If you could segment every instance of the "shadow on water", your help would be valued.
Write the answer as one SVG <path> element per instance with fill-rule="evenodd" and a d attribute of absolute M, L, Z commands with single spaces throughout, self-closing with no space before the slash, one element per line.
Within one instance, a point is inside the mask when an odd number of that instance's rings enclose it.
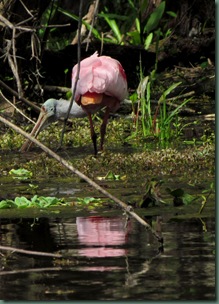
<path fill-rule="evenodd" d="M 159 244 L 145 228 L 131 218 L 128 222 L 125 216 L 109 217 L 103 217 L 96 215 L 69 219 L 53 218 L 55 219 L 42 218 L 38 220 L 30 219 L 1 220 L 1 245 L 33 250 L 63 254 L 63 258 L 37 257 L 33 255 L 25 255 L 18 253 L 4 253 L 4 258 L 1 258 L 1 275 L 0 298 L 6 300 L 135 300 L 213 300 L 215 296 L 215 278 L 214 232 L 215 224 L 213 218 L 204 219 L 207 231 L 203 231 L 202 223 L 198 219 L 163 221 L 162 232 L 164 239 L 164 248 Z M 146 219 L 154 225 L 157 217 L 149 217 Z"/>

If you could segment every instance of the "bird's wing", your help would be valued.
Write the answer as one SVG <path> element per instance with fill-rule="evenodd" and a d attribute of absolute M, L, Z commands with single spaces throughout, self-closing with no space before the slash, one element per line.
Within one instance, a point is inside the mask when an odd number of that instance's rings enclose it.
<path fill-rule="evenodd" d="M 75 97 L 76 101 L 85 93 L 90 92 L 103 93 L 107 95 L 116 97 L 117 99 L 122 100 L 127 96 L 127 82 L 125 73 L 120 63 L 116 60 L 110 57 L 106 56 L 102 56 L 98 57 L 97 52 L 91 56 L 81 61 L 80 66 L 80 70 L 79 79 L 77 85 Z M 73 88 L 75 81 L 77 73 L 78 65 L 73 67 L 72 76 L 72 88 Z"/>

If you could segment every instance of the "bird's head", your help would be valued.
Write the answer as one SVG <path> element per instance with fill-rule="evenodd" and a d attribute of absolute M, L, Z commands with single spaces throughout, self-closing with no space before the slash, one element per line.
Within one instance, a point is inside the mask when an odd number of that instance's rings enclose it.
<path fill-rule="evenodd" d="M 38 119 L 34 128 L 37 133 L 37 134 L 44 129 L 53 122 L 57 120 L 56 113 L 57 100 L 55 99 L 48 99 L 41 107 L 40 115 L 39 115 Z"/>
<path fill-rule="evenodd" d="M 42 105 L 41 110 L 38 119 L 30 135 L 34 137 L 37 137 L 38 134 L 49 125 L 53 122 L 57 120 L 56 112 L 57 100 L 55 99 L 49 99 Z M 31 144 L 32 143 L 28 140 L 22 145 L 21 150 L 22 152 L 26 151 L 30 148 Z"/>

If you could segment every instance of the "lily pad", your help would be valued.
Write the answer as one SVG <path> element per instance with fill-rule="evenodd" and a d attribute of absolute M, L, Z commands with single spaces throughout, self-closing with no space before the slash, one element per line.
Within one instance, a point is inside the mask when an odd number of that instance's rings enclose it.
<path fill-rule="evenodd" d="M 178 188 L 174 190 L 169 189 L 171 188 L 166 188 L 166 191 L 171 195 L 174 197 L 173 200 L 173 205 L 176 206 L 188 205 L 192 203 L 193 201 L 197 199 L 197 196 L 195 196 L 185 192 L 183 189 L 179 188 Z"/>

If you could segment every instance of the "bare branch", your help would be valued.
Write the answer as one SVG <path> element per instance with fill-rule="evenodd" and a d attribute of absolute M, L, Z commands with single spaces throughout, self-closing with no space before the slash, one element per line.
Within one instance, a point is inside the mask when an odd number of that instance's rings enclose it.
<path fill-rule="evenodd" d="M 9 104 L 19 113 L 32 123 L 35 124 L 35 122 L 29 118 L 18 108 L 11 102 L 5 97 L 1 91 L 0 89 L 0 100 L 4 100 L 3 101 L 8 103 Z"/>
<path fill-rule="evenodd" d="M 8 20 L 3 16 L 0 14 L 0 21 L 2 21 L 5 25 L 6 26 L 10 28 L 11 29 L 15 28 L 14 27 L 14 25 Z"/>
<path fill-rule="evenodd" d="M 0 79 L 0 87 L 1 87 L 5 89 L 13 95 L 17 97 L 18 98 L 19 98 L 18 93 L 8 86 L 2 81 Z M 40 108 L 36 105 L 30 101 L 23 97 L 21 97 L 20 100 L 24 102 L 28 105 L 35 109 L 38 112 L 40 112 Z"/>
<path fill-rule="evenodd" d="M 59 254 L 48 253 L 48 252 L 33 251 L 21 249 L 12 247 L 4 246 L 0 246 L 0 250 L 2 250 L 16 252 L 24 254 L 33 255 L 46 256 L 60 258 L 63 256 Z"/>
<path fill-rule="evenodd" d="M 94 24 L 96 18 L 99 2 L 99 0 L 94 0 L 91 4 L 89 8 L 88 12 L 83 18 L 84 22 L 85 20 L 87 24 L 91 24 L 91 26 L 88 35 L 86 39 L 87 40 L 86 51 L 87 51 L 89 45 L 90 39 L 90 38 Z M 80 32 L 80 36 L 81 38 L 84 37 L 87 31 L 87 28 L 85 24 L 82 24 L 81 27 Z M 70 43 L 73 45 L 77 44 L 79 40 L 79 28 L 72 42 Z"/>
<path fill-rule="evenodd" d="M 31 18 L 35 18 L 34 17 L 33 15 L 23 2 L 22 0 L 19 0 L 22 5 L 26 11 L 31 17 Z"/>
<path fill-rule="evenodd" d="M 54 92 L 55 91 L 62 93 L 66 93 L 70 91 L 70 88 L 66 87 L 56 86 L 49 85 L 45 85 L 44 88 L 45 91 L 50 91 Z"/>
<path fill-rule="evenodd" d="M 19 76 L 17 64 L 16 57 L 16 55 L 12 57 L 10 53 L 11 45 L 11 41 L 7 40 L 7 45 L 6 50 L 7 48 L 7 53 L 5 54 L 8 60 L 9 65 L 15 78 L 17 85 L 18 93 L 18 97 L 21 98 L 23 96 L 21 86 L 21 82 Z M 13 42 L 13 37 L 12 40 Z M 15 62 L 14 60 L 15 57 Z M 14 32 L 14 29 L 13 30 Z"/>
<path fill-rule="evenodd" d="M 97 1 L 94 1 L 93 6 L 94 4 L 94 10 L 92 16 L 91 28 L 90 28 L 87 38 L 86 52 L 87 51 L 89 46 L 91 33 L 92 33 L 92 28 L 93 30 L 94 25 L 97 15 L 98 8 L 99 4 L 99 0 L 95 0 Z"/>

